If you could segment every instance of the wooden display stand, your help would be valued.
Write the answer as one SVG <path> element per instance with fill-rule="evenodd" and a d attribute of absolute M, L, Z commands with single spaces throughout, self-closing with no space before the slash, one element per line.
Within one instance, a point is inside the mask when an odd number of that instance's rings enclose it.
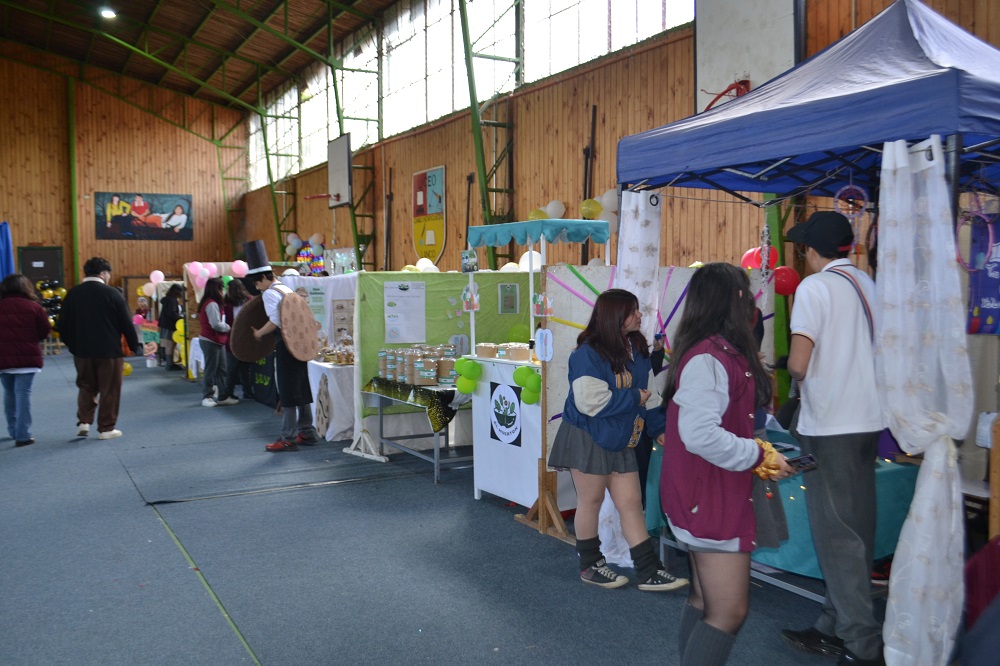
<path fill-rule="evenodd" d="M 57 355 L 61 354 L 62 347 L 64 346 L 60 339 L 52 335 L 51 335 L 42 342 L 43 355 Z"/>
<path fill-rule="evenodd" d="M 538 497 L 527 513 L 515 515 L 515 520 L 520 523 L 535 528 L 541 533 L 557 538 L 574 545 L 576 541 L 574 536 L 569 531 L 558 507 L 557 474 L 548 470 L 548 441 L 547 436 L 548 420 L 545 416 L 548 414 L 546 393 L 543 389 L 541 396 L 541 411 L 542 415 L 541 432 L 541 456 L 538 461 Z M 547 363 L 543 362 L 541 366 L 542 383 L 545 387 L 549 381 Z M 540 275 L 541 282 L 540 287 L 542 293 L 546 292 L 546 273 L 543 266 Z M 547 323 L 543 318 L 540 328 L 547 328 Z"/>

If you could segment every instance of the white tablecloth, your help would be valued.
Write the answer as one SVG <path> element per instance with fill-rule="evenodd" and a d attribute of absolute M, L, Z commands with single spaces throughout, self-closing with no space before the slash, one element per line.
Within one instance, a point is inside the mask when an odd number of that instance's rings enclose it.
<path fill-rule="evenodd" d="M 326 377 L 326 381 L 331 415 L 329 425 L 326 431 L 319 434 L 329 441 L 349 440 L 353 437 L 355 421 L 354 365 L 341 365 L 316 361 L 308 361 L 308 374 L 313 397 L 313 415 L 315 424 L 317 405 L 320 399 L 321 378 Z"/>
<path fill-rule="evenodd" d="M 200 374 L 204 369 L 204 355 L 200 345 L 200 338 L 195 337 L 189 341 L 189 349 L 187 361 L 187 372 L 190 379 L 197 380 Z"/>

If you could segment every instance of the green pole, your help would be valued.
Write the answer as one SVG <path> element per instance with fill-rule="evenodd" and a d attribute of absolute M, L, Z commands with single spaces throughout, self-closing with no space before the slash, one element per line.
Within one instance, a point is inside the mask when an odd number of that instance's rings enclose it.
<path fill-rule="evenodd" d="M 775 359 L 788 355 L 790 343 L 789 338 L 789 318 L 788 297 L 775 294 L 774 303 L 773 331 L 775 354 Z M 778 206 L 768 206 L 766 216 L 766 220 L 772 245 L 778 251 L 779 265 L 785 265 L 783 228 L 788 212 L 792 210 L 791 205 L 787 208 L 785 214 L 781 214 Z M 777 370 L 775 374 L 777 383 L 777 395 L 781 403 L 787 399 L 790 383 L 790 377 L 787 370 Z M 775 199 L 774 195 L 764 195 L 765 201 Z"/>

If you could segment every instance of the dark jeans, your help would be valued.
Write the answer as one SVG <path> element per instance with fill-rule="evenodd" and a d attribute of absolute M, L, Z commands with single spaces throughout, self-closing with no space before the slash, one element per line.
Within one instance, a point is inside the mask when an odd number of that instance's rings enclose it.
<path fill-rule="evenodd" d="M 237 382 L 242 386 L 242 399 L 253 398 L 253 379 L 252 374 L 253 364 L 238 360 L 233 354 L 231 350 L 227 347 L 225 351 L 225 371 L 223 384 L 220 388 L 219 400 L 234 397 L 235 389 Z"/>
<path fill-rule="evenodd" d="M 226 368 L 226 362 L 223 345 L 212 342 L 204 338 L 200 338 L 200 343 L 204 358 L 203 398 L 213 398 L 213 387 L 217 386 L 219 390 L 219 399 L 223 398 Z"/>

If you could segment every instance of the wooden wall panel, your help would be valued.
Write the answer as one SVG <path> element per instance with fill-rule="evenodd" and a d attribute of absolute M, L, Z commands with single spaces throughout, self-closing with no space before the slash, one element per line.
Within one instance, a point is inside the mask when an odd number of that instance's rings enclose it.
<path fill-rule="evenodd" d="M 0 143 L 3 147 L 4 160 L 0 160 L 0 219 L 10 223 L 14 246 L 39 245 L 64 247 L 64 283 L 71 284 L 72 263 L 69 188 L 69 153 L 67 113 L 67 84 L 63 77 L 38 71 L 6 60 L 0 60 L 0 88 L 16 91 L 0 107 Z"/>
<path fill-rule="evenodd" d="M 852 25 L 858 27 L 892 4 L 892 0 L 809 0 L 806 4 L 806 55 L 813 55 L 849 32 Z M 925 0 L 926 5 L 952 22 L 994 46 L 1000 48 L 1000 4 L 992 0 Z"/>
<path fill-rule="evenodd" d="M 225 138 L 225 145 L 245 145 L 247 138 L 238 113 L 121 78 L 118 89 L 122 96 L 157 109 L 168 121 L 162 120 L 86 83 L 76 81 L 71 110 L 68 78 L 9 60 L 0 60 L 0 83 L 17 92 L 0 111 L 0 137 L 5 147 L 13 146 L 14 159 L 5 159 L 0 178 L 3 218 L 11 221 L 15 244 L 61 245 L 64 249 L 65 283 L 74 285 L 82 276 L 73 274 L 72 205 L 79 216 L 79 264 L 92 256 L 105 256 L 114 266 L 113 284 L 125 275 L 147 275 L 156 268 L 169 275 L 180 273 L 183 262 L 195 260 L 232 260 L 232 255 L 216 146 L 205 137 Z M 95 237 L 94 192 L 190 193 L 193 197 L 194 241 L 98 241 Z M 69 113 L 74 113 L 76 163 L 70 165 Z M 70 202 L 70 178 L 75 172 L 78 201 Z M 228 175 L 240 176 L 246 172 L 240 167 Z M 101 82 L 115 76 L 103 72 Z M 191 133 L 171 122 L 191 127 Z"/>

